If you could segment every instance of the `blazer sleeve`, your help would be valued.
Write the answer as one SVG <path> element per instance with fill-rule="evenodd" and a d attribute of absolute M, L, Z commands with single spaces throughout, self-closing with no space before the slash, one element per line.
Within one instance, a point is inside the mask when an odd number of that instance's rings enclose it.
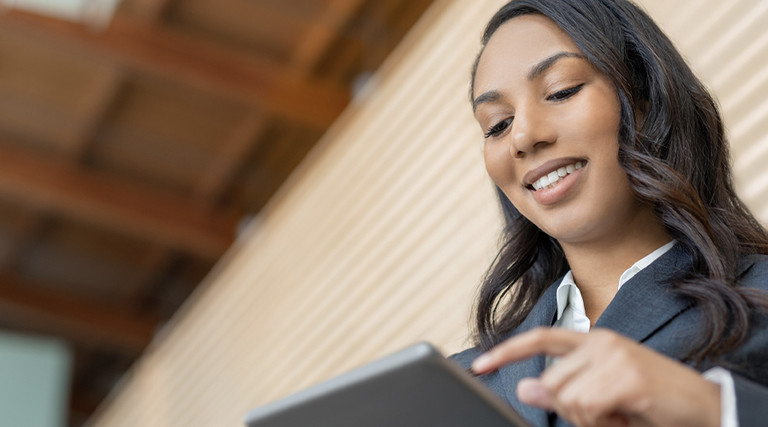
<path fill-rule="evenodd" d="M 728 367 L 733 377 L 736 400 L 736 409 L 740 427 L 764 426 L 768 425 L 768 316 L 761 310 L 753 313 L 749 336 L 734 353 L 731 361 L 745 368 L 734 370 Z M 744 272 L 741 285 L 768 293 L 768 255 L 753 255 L 747 257 L 743 260 L 748 267 Z"/>
<path fill-rule="evenodd" d="M 734 382 L 736 398 L 737 414 L 739 422 L 739 427 L 756 427 L 765 426 L 768 419 L 768 388 L 744 378 L 736 374 L 732 374 Z"/>
<path fill-rule="evenodd" d="M 497 372 L 476 377 L 496 394 L 505 401 L 507 401 L 505 388 L 501 380 L 501 376 Z M 472 361 L 482 353 L 478 348 L 474 347 L 449 356 L 448 359 L 459 365 L 462 369 L 467 370 L 470 368 Z"/>

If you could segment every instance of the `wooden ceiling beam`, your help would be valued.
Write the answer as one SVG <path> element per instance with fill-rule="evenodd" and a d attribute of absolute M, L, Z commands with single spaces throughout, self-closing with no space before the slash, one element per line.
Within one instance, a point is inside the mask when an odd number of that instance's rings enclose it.
<path fill-rule="evenodd" d="M 223 144 L 222 152 L 213 159 L 213 163 L 201 176 L 196 187 L 196 197 L 204 207 L 214 208 L 217 202 L 231 182 L 236 172 L 243 166 L 248 154 L 258 142 L 258 137 L 265 129 L 267 125 L 267 119 L 263 113 L 254 109 L 247 114 L 242 123 L 235 127 L 231 135 Z M 127 298 L 135 306 L 141 305 L 142 300 L 151 292 L 150 288 L 166 270 L 175 257 L 173 251 L 164 246 L 154 246 L 142 258 L 143 272 L 128 288 L 130 293 Z"/>
<path fill-rule="evenodd" d="M 142 20 L 146 22 L 154 24 L 160 22 L 172 5 L 175 0 L 130 0 L 128 1 L 123 1 L 120 5 L 121 11 L 124 10 Z"/>
<path fill-rule="evenodd" d="M 18 278 L 8 274 L 1 274 L 0 279 L 0 303 L 3 307 L 1 316 L 7 322 L 27 325 L 30 331 L 58 336 L 63 336 L 74 341 L 97 347 L 114 347 L 129 354 L 139 354 L 151 340 L 157 326 L 158 320 L 150 316 L 141 316 L 122 312 L 114 308 L 105 307 L 93 302 L 86 302 L 80 298 L 76 298 L 49 290 L 44 290 L 38 286 L 24 282 Z"/>
<path fill-rule="evenodd" d="M 142 307 L 146 299 L 153 291 L 152 287 L 156 285 L 159 280 L 161 280 L 177 256 L 168 247 L 154 246 L 144 253 L 140 262 L 142 266 L 139 276 L 126 287 L 127 293 L 125 300 L 129 302 L 131 306 L 138 307 Z"/>
<path fill-rule="evenodd" d="M 218 259 L 232 242 L 236 228 L 236 221 L 230 215 L 203 206 L 198 202 L 171 193 L 140 186 L 112 176 L 80 169 L 75 165 L 56 162 L 8 148 L 5 144 L 0 144 L 0 195 L 14 200 L 33 209 L 49 211 L 188 253 L 192 253 L 206 259 Z"/>
<path fill-rule="evenodd" d="M 71 162 L 78 163 L 82 162 L 93 144 L 97 131 L 117 99 L 126 82 L 125 73 L 116 66 L 111 69 L 101 78 L 93 81 L 91 91 L 87 95 L 86 118 L 77 128 L 75 132 L 66 136 L 65 146 L 67 150 L 65 154 Z"/>
<path fill-rule="evenodd" d="M 258 142 L 258 137 L 265 129 L 267 125 L 267 120 L 263 113 L 252 109 L 246 116 L 240 125 L 236 126 L 229 138 L 223 144 L 223 150 L 214 159 L 212 164 L 201 176 L 196 187 L 196 198 L 205 206 L 213 208 L 226 189 L 230 185 L 235 173 L 243 166 L 248 154 Z M 135 305 L 140 305 L 141 301 L 149 292 L 149 288 L 168 267 L 174 258 L 173 252 L 166 247 L 156 246 L 146 253 L 142 263 L 146 267 L 141 270 L 147 273 L 141 275 L 129 288 L 130 292 L 128 299 Z"/>
<path fill-rule="evenodd" d="M 25 215 L 21 216 L 18 221 L 14 221 L 10 229 L 10 235 L 7 239 L 2 256 L 0 256 L 0 272 L 5 272 L 12 271 L 20 264 L 23 257 L 30 242 L 35 236 L 43 233 L 46 227 L 47 217 L 44 213 L 35 211 L 30 211 Z"/>
<path fill-rule="evenodd" d="M 211 165 L 201 176 L 197 184 L 197 194 L 202 203 L 212 207 L 230 184 L 235 174 L 247 159 L 248 154 L 258 142 L 259 135 L 263 133 L 267 126 L 267 120 L 265 116 L 257 111 L 251 111 L 245 118 L 233 131 L 228 140 L 224 142 L 223 149 L 214 159 Z"/>
<path fill-rule="evenodd" d="M 317 17 L 313 24 L 309 24 L 305 34 L 293 55 L 293 64 L 301 73 L 309 74 L 319 60 L 326 52 L 339 34 L 362 5 L 364 0 L 339 0 L 328 2 L 324 13 Z"/>
<path fill-rule="evenodd" d="M 307 81 L 294 68 L 238 51 L 185 32 L 139 22 L 116 15 L 110 27 L 98 34 L 81 25 L 18 11 L 11 11 L 0 15 L 0 25 L 35 36 L 45 38 L 45 42 L 110 58 L 127 68 L 181 82 L 204 91 L 208 91 L 311 126 L 324 129 L 331 124 L 346 106 L 349 99 L 349 88 L 327 81 Z"/>

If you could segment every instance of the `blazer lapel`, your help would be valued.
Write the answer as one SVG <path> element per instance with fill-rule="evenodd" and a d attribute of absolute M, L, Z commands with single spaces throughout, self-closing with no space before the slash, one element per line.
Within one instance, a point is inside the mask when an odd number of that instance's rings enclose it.
<path fill-rule="evenodd" d="M 623 285 L 610 304 L 596 323 L 595 327 L 607 327 L 642 343 L 679 314 L 691 306 L 690 302 L 672 293 L 666 281 L 677 273 L 691 268 L 691 261 L 682 249 L 676 245 L 670 250 Z M 516 396 L 516 387 L 520 379 L 528 377 L 538 377 L 545 368 L 545 357 L 541 355 L 503 367 L 499 372 L 508 403 L 534 426 L 545 426 L 549 424 L 548 412 L 540 409 L 522 404 Z M 557 309 L 556 291 L 561 279 L 546 290 L 526 319 L 511 335 L 515 335 L 540 326 L 552 327 Z"/>
<path fill-rule="evenodd" d="M 538 377 L 545 368 L 545 357 L 541 355 L 503 367 L 499 371 L 508 402 L 514 409 L 535 426 L 543 426 L 548 424 L 547 411 L 523 404 L 518 399 L 516 393 L 517 384 L 520 379 L 528 377 Z M 540 326 L 552 326 L 556 313 L 557 306 L 556 301 L 556 289 L 560 282 L 559 280 L 546 290 L 523 323 L 520 324 L 510 336 L 518 334 Z"/>
<path fill-rule="evenodd" d="M 691 306 L 691 302 L 674 294 L 667 281 L 677 273 L 690 269 L 691 261 L 682 249 L 676 245 L 670 250 L 623 285 L 596 323 L 594 327 L 607 327 L 639 342 L 645 341 L 679 314 Z"/>

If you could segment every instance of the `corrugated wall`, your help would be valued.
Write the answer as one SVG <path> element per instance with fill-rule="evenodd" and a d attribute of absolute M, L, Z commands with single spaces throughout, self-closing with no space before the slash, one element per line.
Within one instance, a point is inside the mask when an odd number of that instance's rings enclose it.
<path fill-rule="evenodd" d="M 248 409 L 290 393 L 419 340 L 430 340 L 449 353 L 466 346 L 467 326 L 474 290 L 494 251 L 499 222 L 490 182 L 482 165 L 480 128 L 474 123 L 467 100 L 468 73 L 483 25 L 502 1 L 439 0 L 377 76 L 368 96 L 351 107 L 218 267 L 201 290 L 164 331 L 92 421 L 96 426 L 174 425 L 197 426 L 237 426 Z M 665 28 L 721 102 L 731 134 L 738 184 L 745 199 L 763 221 L 768 223 L 768 176 L 762 163 L 768 160 L 768 68 L 768 1 L 648 0 L 642 2 Z"/>

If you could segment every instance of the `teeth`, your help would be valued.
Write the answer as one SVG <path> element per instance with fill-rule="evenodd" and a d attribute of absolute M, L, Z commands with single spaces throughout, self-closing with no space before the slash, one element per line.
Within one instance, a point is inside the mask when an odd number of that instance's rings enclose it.
<path fill-rule="evenodd" d="M 558 176 L 557 171 L 553 171 L 548 174 L 548 176 L 550 184 L 555 183 L 560 180 L 559 174 Z"/>
<path fill-rule="evenodd" d="M 584 161 L 577 161 L 579 162 L 562 167 L 543 176 L 534 182 L 531 186 L 537 191 L 541 189 L 553 187 L 555 185 L 564 177 L 583 167 L 585 163 Z"/>

